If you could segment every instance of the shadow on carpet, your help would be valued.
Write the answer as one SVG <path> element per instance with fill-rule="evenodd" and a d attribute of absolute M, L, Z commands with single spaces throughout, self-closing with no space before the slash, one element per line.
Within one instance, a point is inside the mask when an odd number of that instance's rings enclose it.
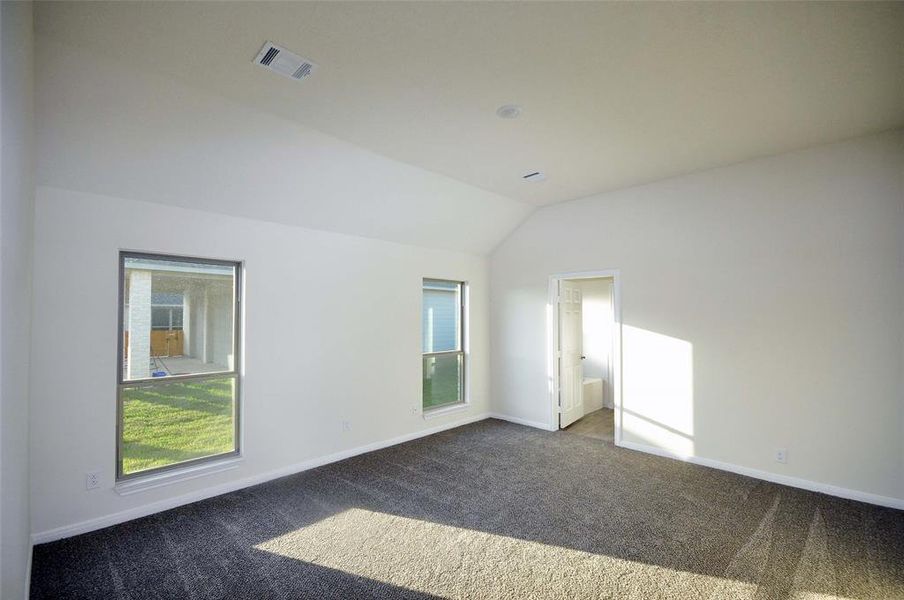
<path fill-rule="evenodd" d="M 626 450 L 591 438 L 559 432 L 547 432 L 491 419 L 95 532 L 34 548 L 31 597 L 35 599 L 390 598 L 658 598 L 843 599 L 904 598 L 904 513 L 772 484 L 725 472 Z"/>

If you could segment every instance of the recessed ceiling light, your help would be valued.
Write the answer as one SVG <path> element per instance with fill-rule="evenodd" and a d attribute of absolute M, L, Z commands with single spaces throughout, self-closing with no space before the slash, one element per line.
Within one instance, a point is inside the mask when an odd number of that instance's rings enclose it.
<path fill-rule="evenodd" d="M 544 173 L 538 171 L 534 171 L 526 174 L 522 176 L 523 180 L 531 182 L 538 182 L 545 181 L 546 177 Z"/>
<path fill-rule="evenodd" d="M 522 113 L 522 109 L 520 106 L 512 104 L 508 104 L 499 107 L 496 112 L 497 116 L 503 119 L 515 119 L 519 117 Z"/>

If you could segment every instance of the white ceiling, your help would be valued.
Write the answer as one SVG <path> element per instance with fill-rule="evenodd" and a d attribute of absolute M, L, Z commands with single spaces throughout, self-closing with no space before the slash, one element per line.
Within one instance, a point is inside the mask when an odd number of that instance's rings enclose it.
<path fill-rule="evenodd" d="M 383 156 L 302 125 L 204 91 L 166 75 L 134 68 L 123 61 L 37 36 L 35 53 L 36 179 L 39 185 L 182 207 L 426 247 L 485 254 L 520 223 L 532 208 L 528 205 Z"/>
<path fill-rule="evenodd" d="M 904 3 L 357 3 L 334 2 L 314 3 L 73 3 L 40 4 L 36 11 L 36 32 L 55 41 L 98 51 L 338 137 L 375 152 L 517 200 L 543 205 L 730 163 L 904 125 Z M 251 63 L 264 41 L 268 39 L 320 64 L 320 70 L 304 84 L 280 77 Z M 495 117 L 495 108 L 508 102 L 524 106 L 523 117 L 509 122 Z M 542 169 L 549 179 L 541 183 L 524 183 L 521 174 Z"/>

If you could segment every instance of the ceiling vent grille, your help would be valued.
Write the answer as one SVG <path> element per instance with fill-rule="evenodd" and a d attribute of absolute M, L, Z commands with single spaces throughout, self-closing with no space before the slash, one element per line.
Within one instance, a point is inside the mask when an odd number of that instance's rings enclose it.
<path fill-rule="evenodd" d="M 546 175 L 539 171 L 535 171 L 526 174 L 522 176 L 523 180 L 531 182 L 540 182 L 546 180 Z"/>
<path fill-rule="evenodd" d="M 317 68 L 316 64 L 268 41 L 263 46 L 253 62 L 278 74 L 296 80 L 302 80 L 312 75 Z"/>

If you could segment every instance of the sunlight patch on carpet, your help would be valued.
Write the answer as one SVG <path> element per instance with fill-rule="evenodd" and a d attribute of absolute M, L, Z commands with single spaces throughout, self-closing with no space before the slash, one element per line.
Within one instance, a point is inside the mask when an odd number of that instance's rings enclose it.
<path fill-rule="evenodd" d="M 472 597 L 477 593 L 486 598 L 536 597 L 538 590 L 543 590 L 546 597 L 597 597 L 601 592 L 616 598 L 679 597 L 708 597 L 714 589 L 725 597 L 742 598 L 753 597 L 757 586 L 753 583 L 716 577 L 472 530 L 355 508 L 257 545 L 257 549 L 417 591 L 452 598 Z"/>

